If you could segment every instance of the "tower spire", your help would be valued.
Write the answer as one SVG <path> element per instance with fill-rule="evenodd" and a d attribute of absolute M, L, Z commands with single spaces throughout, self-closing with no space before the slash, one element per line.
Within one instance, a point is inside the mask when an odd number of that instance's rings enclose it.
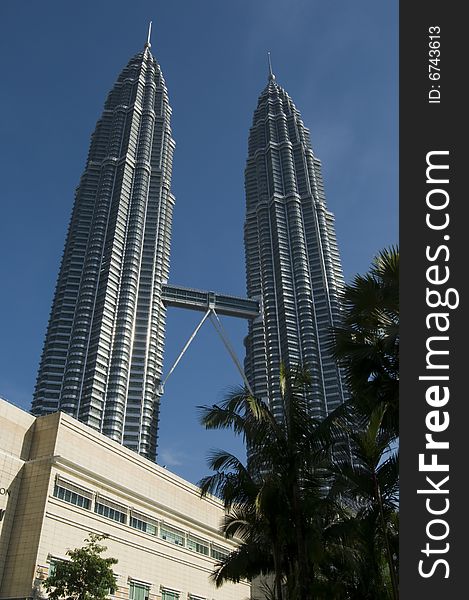
<path fill-rule="evenodd" d="M 150 41 L 151 37 L 152 21 L 150 21 L 149 24 L 147 37 L 147 41 L 145 45 L 145 47 L 151 48 L 151 43 Z"/>
<path fill-rule="evenodd" d="M 107 99 L 90 144 L 89 159 L 76 192 L 74 213 L 80 214 L 80 219 L 74 219 L 69 229 L 57 291 L 53 303 L 32 408 L 35 416 L 62 410 L 151 460 L 156 457 L 158 412 L 161 392 L 165 322 L 165 308 L 160 300 L 163 282 L 169 278 L 171 226 L 174 201 L 170 189 L 174 143 L 170 125 L 171 110 L 161 69 L 150 53 L 150 27 L 144 50 L 132 57 L 121 72 Z M 161 158 L 161 170 L 156 177 L 150 170 L 136 168 L 133 175 L 134 186 L 128 187 L 126 178 L 119 177 L 120 160 L 129 160 L 133 165 L 149 164 L 155 155 Z M 129 103 L 129 89 L 141 94 L 140 100 L 128 108 L 128 118 L 115 119 L 115 112 Z M 132 240 L 132 244 L 126 244 L 118 229 L 107 228 L 115 214 Z M 73 273 L 79 273 L 89 288 L 66 285 Z M 140 134 L 136 140 L 126 135 L 128 122 L 138 123 Z M 107 176 L 114 181 L 112 202 L 108 202 L 107 189 L 100 182 Z M 102 355 L 106 371 L 99 371 L 99 380 L 95 378 L 96 358 Z M 113 340 L 104 332 L 108 329 L 104 316 L 116 327 Z M 106 283 L 113 273 L 119 284 L 112 288 Z M 65 324 L 58 343 L 56 333 L 59 321 Z M 102 148 L 108 148 L 110 162 L 103 159 Z M 88 302 L 88 297 L 99 298 L 102 304 Z M 70 350 L 70 355 L 62 353 L 61 342 Z M 76 322 L 62 316 L 66 314 L 76 315 Z M 103 257 L 98 268 L 94 256 Z M 52 382 L 60 381 L 60 392 Z M 136 78 L 136 73 L 144 73 L 145 77 Z M 122 294 L 118 303 L 114 294 Z M 91 203 L 95 211 L 87 211 Z M 138 340 L 145 340 L 143 347 Z"/>
<path fill-rule="evenodd" d="M 269 52 L 269 82 L 261 93 L 254 115 L 248 143 L 248 155 L 245 172 L 246 216 L 244 233 L 248 298 L 259 298 L 264 309 L 260 318 L 250 320 L 245 340 L 246 354 L 244 370 L 256 397 L 267 397 L 271 410 L 280 423 L 285 418 L 284 405 L 278 382 L 282 362 L 288 365 L 307 364 L 312 373 L 312 385 L 304 390 L 304 399 L 313 418 L 324 418 L 346 398 L 346 392 L 343 372 L 337 366 L 331 353 L 327 351 L 329 331 L 341 322 L 340 296 L 344 283 L 332 217 L 326 208 L 319 160 L 311 160 L 311 147 L 308 134 L 299 112 L 285 90 L 275 83 Z M 310 181 L 317 182 L 320 200 L 316 200 L 317 190 L 311 186 Z M 292 192 L 302 202 L 289 203 Z M 275 209 L 268 209 L 269 203 L 279 201 Z M 272 124 L 274 120 L 283 125 L 276 128 Z M 271 143 L 272 137 L 282 145 Z"/>
<path fill-rule="evenodd" d="M 273 74 L 271 60 L 271 53 L 269 52 L 267 52 L 268 56 L 269 75 L 268 80 L 271 81 L 275 80 L 275 75 Z"/>

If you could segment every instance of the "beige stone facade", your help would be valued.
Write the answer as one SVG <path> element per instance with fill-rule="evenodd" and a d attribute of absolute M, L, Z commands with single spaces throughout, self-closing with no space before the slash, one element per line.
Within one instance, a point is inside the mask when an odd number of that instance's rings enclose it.
<path fill-rule="evenodd" d="M 13 599 L 43 596 L 42 582 L 54 561 L 66 559 L 66 550 L 81 546 L 90 532 L 108 534 L 106 555 L 119 559 L 114 569 L 119 587 L 114 598 L 146 597 L 150 600 L 243 600 L 251 595 L 249 583 L 227 584 L 216 590 L 209 577 L 220 554 L 234 549 L 234 544 L 219 535 L 218 528 L 223 515 L 222 505 L 214 498 L 200 499 L 198 488 L 64 414 L 56 413 L 37 419 L 0 399 L 0 599 Z"/>

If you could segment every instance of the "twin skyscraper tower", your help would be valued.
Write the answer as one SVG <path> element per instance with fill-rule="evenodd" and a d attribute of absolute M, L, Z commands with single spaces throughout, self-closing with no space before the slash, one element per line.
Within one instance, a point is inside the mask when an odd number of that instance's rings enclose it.
<path fill-rule="evenodd" d="M 62 410 L 153 461 L 156 456 L 159 406 L 162 390 L 166 306 L 180 306 L 248 319 L 244 377 L 255 395 L 267 399 L 278 414 L 280 363 L 292 366 L 302 363 L 312 371 L 313 384 L 309 399 L 312 416 L 323 417 L 344 400 L 343 378 L 328 350 L 331 327 L 338 323 L 343 279 L 334 228 L 334 217 L 326 208 L 320 162 L 312 151 L 309 135 L 292 100 L 269 69 L 268 83 L 260 95 L 249 135 L 247 166 L 245 170 L 246 215 L 244 232 L 248 299 L 174 286 L 169 283 L 171 228 L 175 199 L 170 190 L 174 145 L 171 130 L 171 110 L 164 78 L 148 41 L 143 50 L 128 62 L 108 96 L 92 137 L 86 166 L 77 191 L 56 288 L 31 410 L 36 416 Z"/>

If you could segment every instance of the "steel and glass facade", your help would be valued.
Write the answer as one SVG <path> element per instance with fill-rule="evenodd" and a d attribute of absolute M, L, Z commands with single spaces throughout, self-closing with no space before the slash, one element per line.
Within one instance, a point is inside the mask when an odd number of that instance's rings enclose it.
<path fill-rule="evenodd" d="M 168 280 L 171 227 L 174 198 L 171 192 L 171 176 L 174 144 L 170 124 L 171 110 L 162 72 L 147 43 L 143 51 L 129 61 L 109 94 L 101 117 L 92 136 L 86 167 L 77 190 L 39 370 L 32 408 L 34 416 L 62 410 L 113 439 L 153 460 L 156 453 L 158 414 L 165 328 L 165 307 L 161 300 L 162 285 Z"/>
<path fill-rule="evenodd" d="M 171 176 L 174 147 L 170 123 L 171 113 L 166 86 L 159 66 L 146 43 L 143 51 L 129 61 L 109 94 L 92 138 L 86 166 L 78 187 L 59 274 L 33 400 L 32 413 L 39 416 L 62 410 L 116 441 L 152 460 L 156 457 L 159 406 L 161 395 L 166 305 L 249 319 L 249 331 L 246 341 L 245 377 L 256 395 L 269 399 L 279 417 L 279 374 L 282 361 L 289 367 L 302 363 L 311 369 L 314 383 L 310 398 L 312 416 L 323 417 L 345 399 L 341 374 L 329 352 L 330 328 L 340 320 L 339 296 L 343 280 L 332 215 L 326 208 L 320 162 L 311 149 L 309 134 L 288 94 L 277 84 L 272 73 L 258 103 L 249 137 L 249 152 L 246 170 L 246 206 L 245 241 L 248 299 L 170 285 L 168 281 L 172 215 L 175 199 L 171 192 Z"/>
<path fill-rule="evenodd" d="M 320 161 L 312 151 L 309 132 L 303 123 L 300 114 L 288 94 L 277 82 L 271 71 L 267 86 L 260 95 L 249 136 L 247 165 L 245 171 L 246 215 L 244 231 L 248 297 L 260 300 L 262 316 L 250 321 L 246 345 L 245 373 L 255 394 L 269 400 L 275 413 L 281 419 L 279 379 L 280 366 L 282 362 L 288 367 L 302 364 L 309 368 L 314 381 L 309 398 L 312 415 L 322 419 L 344 400 L 343 377 L 330 353 L 331 328 L 340 321 L 339 295 L 344 283 L 334 227 L 334 217 L 326 208 Z"/>

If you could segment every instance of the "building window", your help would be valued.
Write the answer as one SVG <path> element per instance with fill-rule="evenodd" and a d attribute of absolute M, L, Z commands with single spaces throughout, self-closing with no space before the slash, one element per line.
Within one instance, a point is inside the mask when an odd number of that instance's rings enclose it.
<path fill-rule="evenodd" d="M 126 507 L 106 498 L 98 496 L 95 503 L 95 512 L 98 514 L 121 523 L 126 523 L 127 515 L 127 509 Z"/>
<path fill-rule="evenodd" d="M 53 557 L 49 555 L 48 560 L 49 564 L 48 571 L 48 577 L 55 575 L 57 567 L 59 563 L 66 562 L 64 559 Z"/>
<path fill-rule="evenodd" d="M 63 479 L 58 477 L 55 483 L 53 495 L 55 497 L 75 505 L 89 510 L 91 508 L 92 492 L 89 491 Z"/>
<path fill-rule="evenodd" d="M 211 557 L 217 560 L 222 560 L 228 556 L 230 552 L 229 550 L 213 544 L 211 548 Z"/>
<path fill-rule="evenodd" d="M 48 572 L 48 577 L 55 575 L 56 570 L 58 562 L 60 562 L 55 559 L 51 559 L 50 562 Z"/>
<path fill-rule="evenodd" d="M 146 584 L 138 582 L 131 581 L 129 587 L 129 600 L 148 600 L 149 596 L 150 586 Z"/>
<path fill-rule="evenodd" d="M 162 598 L 162 600 L 179 600 L 180 595 L 178 591 L 162 588 L 161 592 Z"/>
<path fill-rule="evenodd" d="M 204 555 L 209 555 L 209 545 L 208 541 L 202 539 L 192 535 L 189 535 L 187 545 L 188 549 L 189 549 Z"/>
<path fill-rule="evenodd" d="M 169 526 L 165 524 L 161 524 L 160 529 L 160 538 L 180 546 L 185 546 L 185 536 L 184 532 L 175 528 Z"/>
<path fill-rule="evenodd" d="M 149 517 L 133 511 L 131 511 L 130 526 L 146 533 L 156 536 L 157 534 L 157 522 Z"/>

